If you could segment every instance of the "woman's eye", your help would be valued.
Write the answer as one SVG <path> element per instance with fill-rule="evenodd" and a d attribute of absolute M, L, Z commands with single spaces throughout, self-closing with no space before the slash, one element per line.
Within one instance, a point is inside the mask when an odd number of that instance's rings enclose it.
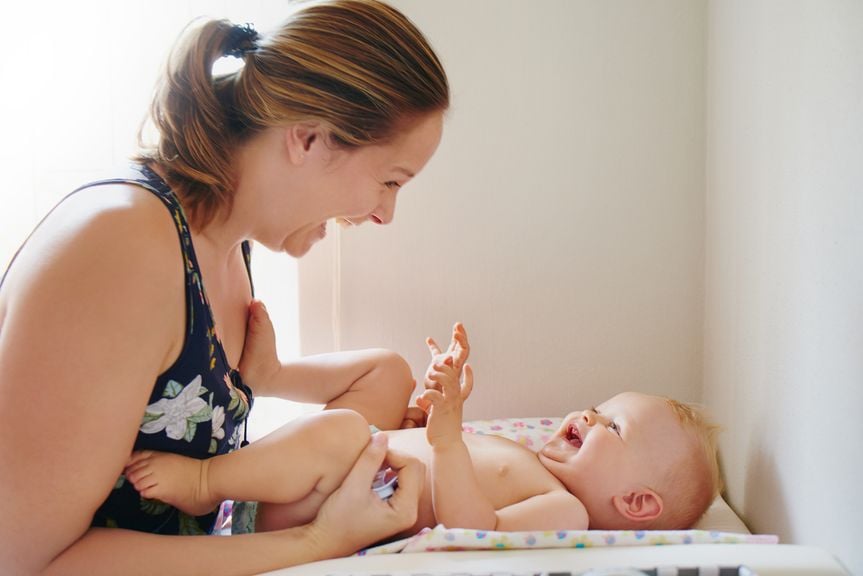
<path fill-rule="evenodd" d="M 401 186 L 398 182 L 394 181 L 390 181 L 385 183 L 386 187 L 392 190 L 398 190 Z"/>

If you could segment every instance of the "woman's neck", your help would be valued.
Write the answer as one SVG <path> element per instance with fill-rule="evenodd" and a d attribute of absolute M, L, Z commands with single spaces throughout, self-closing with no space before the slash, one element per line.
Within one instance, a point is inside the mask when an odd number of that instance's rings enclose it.
<path fill-rule="evenodd" d="M 225 214 L 230 210 L 226 207 L 222 207 L 209 222 L 202 226 L 195 225 L 192 219 L 188 222 L 197 253 L 204 255 L 211 261 L 227 260 L 240 246 L 249 237 L 242 230 L 231 213 Z M 147 166 L 165 181 L 171 188 L 175 188 L 166 175 L 165 170 L 155 162 Z M 190 214 L 190 208 L 183 198 L 177 196 L 177 200 L 186 214 Z"/>

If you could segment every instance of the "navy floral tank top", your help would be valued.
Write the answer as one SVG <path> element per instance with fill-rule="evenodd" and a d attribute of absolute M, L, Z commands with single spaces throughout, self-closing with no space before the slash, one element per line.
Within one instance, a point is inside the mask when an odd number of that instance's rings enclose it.
<path fill-rule="evenodd" d="M 85 188 L 102 184 L 125 183 L 141 186 L 159 198 L 171 214 L 176 226 L 185 263 L 186 323 L 185 343 L 175 363 L 158 377 L 143 414 L 134 449 L 170 452 L 200 459 L 227 453 L 239 447 L 245 435 L 245 423 L 253 401 L 251 390 L 242 383 L 238 371 L 229 366 L 225 352 L 215 330 L 214 321 L 202 281 L 187 221 L 178 200 L 168 186 L 155 172 L 144 166 L 135 166 L 131 177 L 89 183 Z M 160 501 L 144 499 L 121 474 L 110 494 L 94 515 L 92 526 L 125 528 L 160 534 L 204 534 L 213 532 L 218 511 L 198 517 L 188 515 Z M 250 246 L 243 242 L 243 252 L 248 272 L 250 264 Z"/>

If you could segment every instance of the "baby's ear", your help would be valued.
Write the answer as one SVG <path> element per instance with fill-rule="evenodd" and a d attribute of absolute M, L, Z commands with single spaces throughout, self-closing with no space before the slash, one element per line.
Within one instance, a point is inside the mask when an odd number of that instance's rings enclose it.
<path fill-rule="evenodd" d="M 647 488 L 643 488 L 623 495 L 618 495 L 613 497 L 612 501 L 615 508 L 624 518 L 636 522 L 645 522 L 653 520 L 657 518 L 661 515 L 663 508 L 663 504 L 662 497 L 657 493 Z"/>

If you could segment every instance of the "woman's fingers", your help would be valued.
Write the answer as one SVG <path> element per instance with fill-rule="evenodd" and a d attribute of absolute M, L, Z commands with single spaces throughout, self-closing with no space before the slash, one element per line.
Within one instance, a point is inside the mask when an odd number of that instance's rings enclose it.
<path fill-rule="evenodd" d="M 391 450 L 387 453 L 386 460 L 389 466 L 398 473 L 398 486 L 395 492 L 388 502 L 394 509 L 410 518 L 409 524 L 415 522 L 418 509 L 418 503 L 425 477 L 425 465 L 416 458 L 395 450 Z"/>
<path fill-rule="evenodd" d="M 354 483 L 360 486 L 371 486 L 375 475 L 382 465 L 387 453 L 388 438 L 385 434 L 377 433 L 372 435 L 369 443 L 355 463 L 353 468 L 346 478 L 344 484 Z"/>
<path fill-rule="evenodd" d="M 387 455 L 387 436 L 381 432 L 373 436 L 338 489 L 329 496 L 319 510 L 316 519 L 308 526 L 312 533 L 312 541 L 319 544 L 327 557 L 348 554 L 407 528 L 415 523 L 418 510 L 418 500 L 424 474 L 422 464 L 399 454 Z M 386 460 L 397 471 L 399 485 L 392 497 L 387 500 L 381 500 L 372 489 L 375 474 Z"/>

